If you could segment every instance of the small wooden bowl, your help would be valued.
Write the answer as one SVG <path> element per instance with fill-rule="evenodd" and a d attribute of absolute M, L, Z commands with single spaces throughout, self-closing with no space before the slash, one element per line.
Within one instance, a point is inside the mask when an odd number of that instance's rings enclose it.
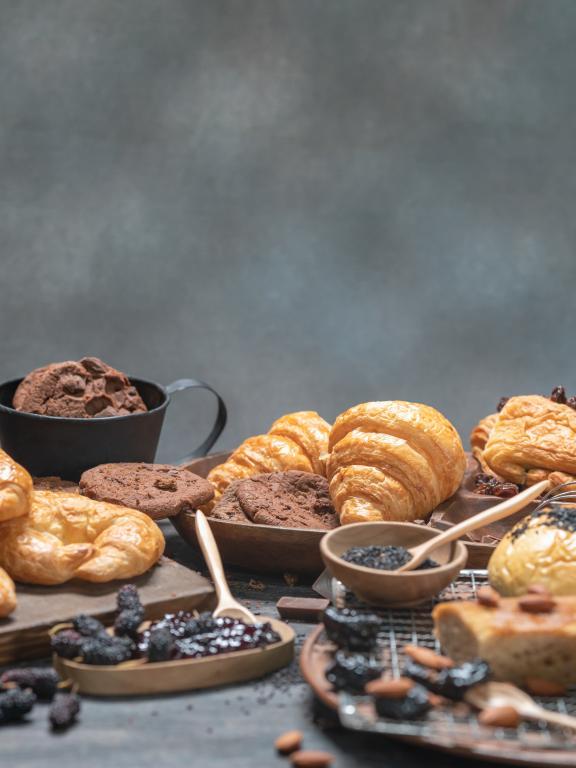
<path fill-rule="evenodd" d="M 364 567 L 347 562 L 340 557 L 350 546 L 393 545 L 409 548 L 435 537 L 439 533 L 429 527 L 408 523 L 384 522 L 349 524 L 333 531 L 323 537 L 320 545 L 322 557 L 329 572 L 351 590 L 361 600 L 372 605 L 384 607 L 409 607 L 433 598 L 455 579 L 466 563 L 468 553 L 465 545 L 458 541 L 440 548 L 432 557 L 440 566 L 434 568 L 400 573 Z"/>

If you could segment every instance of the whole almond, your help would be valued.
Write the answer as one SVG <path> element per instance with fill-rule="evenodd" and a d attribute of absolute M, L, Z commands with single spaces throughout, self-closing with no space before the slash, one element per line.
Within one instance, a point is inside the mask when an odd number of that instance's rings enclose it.
<path fill-rule="evenodd" d="M 530 677 L 525 679 L 525 686 L 531 694 L 538 696 L 563 696 L 566 692 L 566 688 L 561 684 L 549 681 L 536 677 Z"/>
<path fill-rule="evenodd" d="M 289 754 L 300 749 L 304 735 L 299 730 L 292 730 L 284 733 L 277 738 L 274 745 L 277 751 L 282 754 Z"/>
<path fill-rule="evenodd" d="M 495 706 L 486 708 L 479 714 L 478 719 L 481 724 L 487 726 L 495 727 L 514 728 L 518 727 L 521 718 L 517 710 L 510 706 Z"/>
<path fill-rule="evenodd" d="M 424 666 L 437 670 L 445 669 L 454 666 L 453 660 L 448 657 L 438 654 L 432 650 L 422 646 L 406 645 L 403 650 L 413 661 Z"/>
<path fill-rule="evenodd" d="M 371 681 L 365 685 L 365 692 L 370 695 L 380 698 L 386 698 L 397 699 L 404 698 L 413 685 L 413 680 L 403 677 L 395 679 L 379 679 Z"/>
<path fill-rule="evenodd" d="M 488 586 L 484 586 L 479 588 L 477 592 L 477 599 L 479 604 L 488 607 L 493 608 L 498 607 L 500 600 L 500 596 L 492 587 Z"/>
<path fill-rule="evenodd" d="M 528 594 L 518 599 L 518 606 L 522 611 L 530 613 L 549 613 L 553 611 L 556 605 L 555 601 L 551 596 L 536 594 Z"/>
<path fill-rule="evenodd" d="M 438 707 L 446 705 L 450 701 L 444 697 L 434 693 L 428 691 L 428 699 L 431 707 Z"/>
<path fill-rule="evenodd" d="M 542 584 L 532 584 L 527 589 L 527 594 L 533 594 L 549 596 L 550 592 L 546 586 Z"/>
<path fill-rule="evenodd" d="M 333 763 L 333 757 L 330 753 L 321 751 L 304 750 L 295 752 L 290 756 L 291 764 L 297 768 L 327 768 Z"/>

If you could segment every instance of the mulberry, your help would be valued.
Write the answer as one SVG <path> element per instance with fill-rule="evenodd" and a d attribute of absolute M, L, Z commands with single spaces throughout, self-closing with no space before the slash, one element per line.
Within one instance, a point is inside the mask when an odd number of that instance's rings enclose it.
<path fill-rule="evenodd" d="M 1 685 L 11 684 L 16 685 L 22 689 L 31 689 L 39 701 L 51 701 L 56 693 L 57 688 L 59 681 L 59 675 L 54 669 L 47 667 L 31 667 L 29 668 L 16 668 L 4 672 L 0 678 Z"/>
<path fill-rule="evenodd" d="M 105 633 L 105 628 L 103 624 L 95 618 L 84 614 L 80 614 L 74 618 L 73 625 L 75 630 L 85 637 L 95 637 L 104 633 Z"/>
<path fill-rule="evenodd" d="M 82 645 L 86 638 L 82 637 L 76 630 L 64 630 L 51 637 L 51 646 L 53 651 L 60 657 L 68 659 L 74 659 L 82 654 Z"/>
<path fill-rule="evenodd" d="M 48 717 L 52 731 L 62 731 L 74 724 L 80 711 L 80 700 L 76 693 L 58 693 L 55 697 L 51 705 Z"/>
<path fill-rule="evenodd" d="M 133 656 L 134 644 L 129 638 L 121 637 L 113 637 L 106 635 L 87 639 L 83 645 L 82 654 L 84 663 L 94 665 L 116 665 L 128 660 Z"/>
<path fill-rule="evenodd" d="M 121 587 L 117 594 L 117 606 L 119 611 L 141 609 L 142 607 L 138 591 L 134 584 L 128 584 L 122 587 Z"/>
<path fill-rule="evenodd" d="M 36 701 L 36 697 L 31 690 L 23 690 L 19 688 L 14 688 L 0 694 L 0 723 L 4 723 L 13 722 L 21 719 L 32 710 Z"/>

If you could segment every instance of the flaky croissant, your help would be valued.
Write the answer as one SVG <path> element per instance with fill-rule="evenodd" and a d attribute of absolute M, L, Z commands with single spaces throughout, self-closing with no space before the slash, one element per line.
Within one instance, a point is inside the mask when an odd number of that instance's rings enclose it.
<path fill-rule="evenodd" d="M 104 582 L 135 577 L 145 572 L 158 561 L 164 550 L 164 538 L 159 528 L 148 516 L 135 510 L 98 501 L 73 493 L 42 491 L 35 491 L 29 515 L 0 525 L 0 564 L 16 581 L 46 585 L 63 583 L 74 578 L 95 582 Z"/>
<path fill-rule="evenodd" d="M 16 607 L 17 602 L 16 599 L 15 586 L 13 581 L 4 570 L 0 568 L 0 618 L 4 618 L 11 614 Z"/>
<path fill-rule="evenodd" d="M 491 470 L 508 481 L 520 484 L 531 485 L 548 477 L 550 473 L 557 472 L 571 476 L 576 475 L 576 412 L 569 406 L 539 395 L 511 397 L 498 415 L 481 456 Z"/>
<path fill-rule="evenodd" d="M 32 480 L 30 475 L 23 467 L 18 464 L 4 451 L 0 448 L 0 523 L 13 518 L 20 517 L 27 514 L 29 510 L 32 488 Z"/>
<path fill-rule="evenodd" d="M 327 468 L 331 496 L 342 524 L 382 520 L 409 521 L 425 518 L 436 506 L 455 492 L 461 483 L 466 463 L 466 457 L 456 430 L 443 415 L 430 406 L 402 401 L 362 403 L 348 410 L 336 419 L 330 435 Z"/>
<path fill-rule="evenodd" d="M 315 412 L 311 411 L 289 413 L 275 421 L 267 434 L 248 438 L 234 451 L 227 461 L 213 469 L 207 478 L 215 487 L 215 502 L 232 481 L 245 478 L 257 474 L 281 471 L 295 470 L 320 474 L 325 474 L 323 455 L 327 452 L 330 425 Z"/>

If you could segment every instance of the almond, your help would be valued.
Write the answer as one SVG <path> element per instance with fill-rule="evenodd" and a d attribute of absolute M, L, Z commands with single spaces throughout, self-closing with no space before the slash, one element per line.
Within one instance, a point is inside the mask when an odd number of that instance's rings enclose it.
<path fill-rule="evenodd" d="M 289 754 L 300 749 L 304 735 L 299 730 L 292 730 L 284 733 L 277 738 L 274 745 L 277 751 L 282 754 Z"/>
<path fill-rule="evenodd" d="M 533 594 L 549 596 L 550 592 L 546 586 L 542 584 L 533 584 L 528 587 L 527 592 L 529 594 Z"/>
<path fill-rule="evenodd" d="M 562 696 L 566 694 L 566 689 L 563 685 L 540 678 L 536 677 L 530 677 L 525 679 L 525 686 L 533 695 L 540 696 Z"/>
<path fill-rule="evenodd" d="M 488 607 L 493 608 L 498 607 L 500 600 L 500 596 L 492 587 L 488 586 L 483 586 L 477 590 L 477 599 L 479 604 Z"/>
<path fill-rule="evenodd" d="M 518 727 L 521 718 L 517 710 L 510 706 L 496 706 L 486 708 L 479 714 L 478 719 L 482 725 L 494 727 L 513 728 Z"/>
<path fill-rule="evenodd" d="M 446 705 L 449 701 L 444 697 L 439 695 L 431 692 L 428 692 L 428 699 L 431 707 L 438 707 Z"/>
<path fill-rule="evenodd" d="M 556 605 L 555 601 L 551 596 L 536 594 L 528 594 L 518 599 L 518 606 L 522 611 L 530 613 L 549 613 L 553 611 Z"/>
<path fill-rule="evenodd" d="M 333 763 L 333 757 L 330 753 L 322 751 L 303 750 L 295 752 L 291 755 L 291 764 L 297 768 L 327 768 Z"/>
<path fill-rule="evenodd" d="M 365 693 L 381 698 L 386 698 L 397 699 L 404 698 L 413 685 L 413 680 L 403 677 L 395 679 L 379 679 L 371 681 L 365 686 Z"/>
<path fill-rule="evenodd" d="M 413 661 L 427 667 L 437 670 L 445 669 L 454 666 L 453 660 L 448 657 L 441 655 L 426 647 L 411 645 L 406 645 L 403 650 Z"/>

